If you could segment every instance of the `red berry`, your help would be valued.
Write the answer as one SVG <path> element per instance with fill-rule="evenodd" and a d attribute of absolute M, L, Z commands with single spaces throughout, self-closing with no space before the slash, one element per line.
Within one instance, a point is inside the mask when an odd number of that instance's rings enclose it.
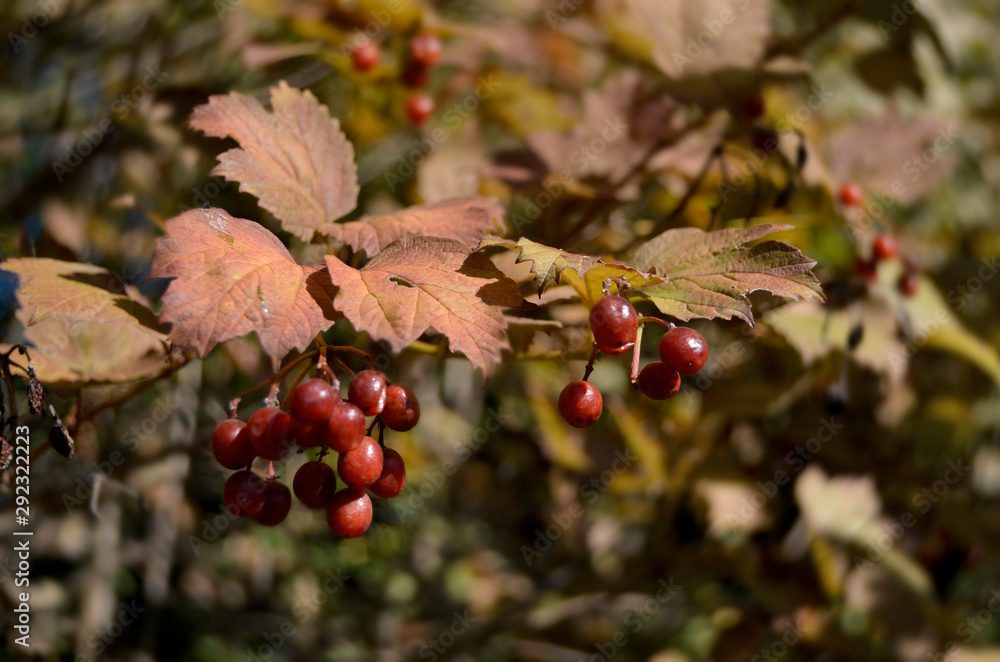
<path fill-rule="evenodd" d="M 336 474 L 333 468 L 321 460 L 304 463 L 297 471 L 293 479 L 293 490 L 296 497 L 308 508 L 315 509 L 327 506 L 336 491 L 337 483 Z"/>
<path fill-rule="evenodd" d="M 397 451 L 388 448 L 383 451 L 383 467 L 380 475 L 376 482 L 369 486 L 370 491 L 381 498 L 392 498 L 396 496 L 403 490 L 406 480 L 405 462 Z"/>
<path fill-rule="evenodd" d="M 856 207 L 862 204 L 864 197 L 864 192 L 860 185 L 854 182 L 846 182 L 841 187 L 839 191 L 839 199 L 842 204 L 849 207 Z"/>
<path fill-rule="evenodd" d="M 351 381 L 348 391 L 348 400 L 360 408 L 364 416 L 373 416 L 379 414 L 385 405 L 386 395 L 386 378 L 382 372 L 375 370 L 365 370 L 358 373 Z"/>
<path fill-rule="evenodd" d="M 877 261 L 883 261 L 897 257 L 899 249 L 897 240 L 892 235 L 880 234 L 873 240 L 872 249 L 873 259 Z"/>
<path fill-rule="evenodd" d="M 218 424 L 212 434 L 211 443 L 212 452 L 216 460 L 226 469 L 235 470 L 247 467 L 256 456 L 256 452 L 246 431 L 246 423 L 236 419 L 227 419 Z"/>
<path fill-rule="evenodd" d="M 260 512 L 265 504 L 265 482 L 262 477 L 250 470 L 242 470 L 233 474 L 226 480 L 223 490 L 223 502 L 225 506 L 235 517 L 252 517 Z"/>
<path fill-rule="evenodd" d="M 415 61 L 410 61 L 404 69 L 401 75 L 401 82 L 407 87 L 411 89 L 417 89 L 426 87 L 429 81 L 430 72 L 427 66 Z"/>
<path fill-rule="evenodd" d="M 589 320 L 591 329 L 599 349 L 606 354 L 612 355 L 622 353 L 633 347 L 637 336 L 638 322 L 638 316 L 634 308 L 628 300 L 618 295 L 610 295 L 602 298 L 596 303 L 591 311 Z"/>
<path fill-rule="evenodd" d="M 600 417 L 603 407 L 603 400 L 599 391 L 594 385 L 584 381 L 573 381 L 564 388 L 559 396 L 558 405 L 561 414 L 566 422 L 575 427 L 580 428 L 586 427 L 594 423 Z"/>
<path fill-rule="evenodd" d="M 420 126 L 427 122 L 433 111 L 435 105 L 433 99 L 427 95 L 422 93 L 416 93 L 409 97 L 406 104 L 406 113 L 409 120 L 412 124 Z"/>
<path fill-rule="evenodd" d="M 375 42 L 370 41 L 357 45 L 352 51 L 350 56 L 352 65 L 357 71 L 364 72 L 368 71 L 378 64 L 381 54 L 379 46 Z"/>
<path fill-rule="evenodd" d="M 369 528 L 372 518 L 372 505 L 370 499 L 363 489 L 347 488 L 335 494 L 327 510 L 327 519 L 329 527 L 333 532 L 342 537 L 355 537 L 361 535 Z"/>
<path fill-rule="evenodd" d="M 743 113 L 750 119 L 756 119 L 760 117 L 764 114 L 765 104 L 763 96 L 759 90 L 752 90 L 744 100 L 742 108 Z"/>
<path fill-rule="evenodd" d="M 307 426 L 318 425 L 326 422 L 330 416 L 334 407 L 341 399 L 340 394 L 328 383 L 324 379 L 314 378 L 301 383 L 292 393 L 289 404 L 289 415 L 297 421 Z"/>
<path fill-rule="evenodd" d="M 365 436 L 358 448 L 353 450 L 341 453 L 338 459 L 337 472 L 342 480 L 350 486 L 360 488 L 366 488 L 377 481 L 382 472 L 384 455 L 380 446 L 373 438 Z"/>
<path fill-rule="evenodd" d="M 287 413 L 275 407 L 264 407 L 251 414 L 247 422 L 247 432 L 255 450 L 258 456 L 274 461 L 282 459 L 287 452 L 291 441 L 291 420 Z"/>
<path fill-rule="evenodd" d="M 342 402 L 335 406 L 333 412 L 324 428 L 324 438 L 326 445 L 339 452 L 346 452 L 357 448 L 365 436 L 366 426 L 365 416 L 357 406 L 350 403 Z"/>
<path fill-rule="evenodd" d="M 638 377 L 638 385 L 643 394 L 654 400 L 665 400 L 677 393 L 681 384 L 681 379 L 679 373 L 662 362 L 658 361 L 650 364 L 643 368 Z"/>
<path fill-rule="evenodd" d="M 380 415 L 382 422 L 391 429 L 397 431 L 407 431 L 415 427 L 419 420 L 420 414 L 419 403 L 412 391 L 402 385 L 391 385 L 386 390 L 386 403 Z"/>
<path fill-rule="evenodd" d="M 284 521 L 290 510 L 292 501 L 291 492 L 287 486 L 273 479 L 266 482 L 264 493 L 264 503 L 262 509 L 252 518 L 258 523 L 265 526 L 274 526 Z"/>
<path fill-rule="evenodd" d="M 698 372 L 704 365 L 708 356 L 708 346 L 702 335 L 693 329 L 685 327 L 676 327 L 666 333 L 661 339 L 658 350 L 661 360 L 668 366 L 681 374 L 688 375 Z"/>
<path fill-rule="evenodd" d="M 326 427 L 325 423 L 320 425 L 310 426 L 304 425 L 293 419 L 291 426 L 290 440 L 297 444 L 298 446 L 306 448 L 321 446 L 325 445 L 325 431 Z"/>
<path fill-rule="evenodd" d="M 906 271 L 900 275 L 897 284 L 898 291 L 904 296 L 908 298 L 914 296 L 917 292 L 919 284 L 919 280 L 916 273 L 910 271 Z"/>
<path fill-rule="evenodd" d="M 865 260 L 858 258 L 855 262 L 853 266 L 854 273 L 859 277 L 869 282 L 875 282 L 877 279 L 877 268 L 875 260 Z"/>
<path fill-rule="evenodd" d="M 410 52 L 413 60 L 428 67 L 432 66 L 437 63 L 440 58 L 442 51 L 442 44 L 436 35 L 429 33 L 420 33 L 413 37 L 410 43 Z"/>

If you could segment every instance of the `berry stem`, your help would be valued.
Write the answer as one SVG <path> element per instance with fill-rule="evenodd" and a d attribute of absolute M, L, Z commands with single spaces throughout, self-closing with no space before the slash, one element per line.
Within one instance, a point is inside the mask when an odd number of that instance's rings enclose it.
<path fill-rule="evenodd" d="M 368 428 L 366 432 L 366 436 L 370 436 L 376 425 L 376 424 L 381 422 L 380 416 L 376 416 L 372 421 L 371 425 Z"/>
<path fill-rule="evenodd" d="M 633 354 L 630 373 L 630 381 L 633 387 L 638 388 L 638 381 L 639 367 L 641 355 L 641 343 L 644 326 L 640 324 L 637 330 L 636 339 L 633 348 Z M 644 320 L 654 320 L 663 322 L 657 318 L 640 318 L 640 322 Z"/>
<path fill-rule="evenodd" d="M 598 347 L 596 343 L 594 343 L 592 352 L 590 358 L 586 367 L 584 375 L 582 381 L 587 381 L 594 369 L 594 365 L 599 351 Z"/>
<path fill-rule="evenodd" d="M 269 461 L 268 466 L 268 470 L 266 478 L 268 480 L 272 480 L 275 478 L 274 463 L 273 461 Z"/>
<path fill-rule="evenodd" d="M 675 328 L 674 324 L 661 319 L 656 317 L 648 316 L 641 316 L 638 320 L 641 330 L 641 325 L 648 323 L 654 323 L 664 327 L 668 330 Z"/>
<path fill-rule="evenodd" d="M 331 384 L 334 388 L 339 391 L 340 387 L 339 379 L 334 371 L 329 365 L 325 354 L 321 353 L 317 361 L 316 368 L 319 373 L 325 373 L 328 377 Z"/>
<path fill-rule="evenodd" d="M 357 374 L 349 367 L 338 357 L 334 354 L 333 359 L 335 363 L 353 379 Z M 338 383 L 339 386 L 339 380 Z"/>

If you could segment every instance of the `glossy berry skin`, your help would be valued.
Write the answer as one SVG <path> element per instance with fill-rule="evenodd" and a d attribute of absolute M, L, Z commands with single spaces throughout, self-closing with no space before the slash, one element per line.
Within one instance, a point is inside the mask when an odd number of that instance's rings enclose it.
<path fill-rule="evenodd" d="M 392 498 L 396 496 L 403 490 L 406 480 L 405 464 L 399 453 L 392 449 L 386 448 L 383 452 L 383 467 L 379 478 L 368 488 L 372 493 L 382 498 Z"/>
<path fill-rule="evenodd" d="M 246 423 L 236 419 L 228 419 L 219 423 L 213 432 L 211 440 L 212 453 L 216 460 L 226 469 L 235 470 L 247 467 L 257 455 L 246 431 Z"/>
<path fill-rule="evenodd" d="M 293 479 L 292 487 L 295 495 L 307 508 L 316 509 L 324 507 L 329 503 L 336 491 L 337 483 L 336 474 L 333 468 L 321 460 L 304 463 L 297 471 Z"/>
<path fill-rule="evenodd" d="M 427 67 L 432 66 L 438 62 L 441 56 L 442 50 L 442 44 L 436 35 L 429 33 L 421 33 L 414 36 L 410 43 L 410 52 L 413 60 Z"/>
<path fill-rule="evenodd" d="M 265 526 L 274 526 L 284 521 L 290 510 L 292 502 L 291 492 L 287 486 L 275 480 L 268 480 L 264 490 L 264 503 L 262 509 L 252 518 L 258 523 Z"/>
<path fill-rule="evenodd" d="M 417 398 L 408 388 L 400 385 L 390 385 L 386 390 L 386 404 L 380 415 L 381 419 L 386 426 L 395 431 L 407 431 L 416 426 L 420 417 L 420 407 Z"/>
<path fill-rule="evenodd" d="M 685 327 L 676 327 L 666 333 L 661 339 L 658 350 L 661 361 L 674 370 L 683 375 L 688 375 L 696 373 L 703 367 L 708 357 L 708 346 L 702 335 L 693 329 Z"/>
<path fill-rule="evenodd" d="M 365 370 L 358 373 L 351 381 L 348 391 L 348 400 L 359 408 L 365 416 L 373 416 L 379 414 L 384 407 L 386 399 L 386 378 L 382 372 L 375 370 Z"/>
<path fill-rule="evenodd" d="M 223 502 L 226 508 L 234 515 L 238 517 L 253 517 L 261 511 L 265 504 L 265 482 L 262 477 L 250 470 L 243 470 L 230 475 L 224 484 L 223 493 Z"/>
<path fill-rule="evenodd" d="M 264 407 L 251 414 L 247 421 L 247 432 L 257 455 L 266 459 L 274 461 L 281 460 L 287 452 L 291 442 L 291 419 L 287 413 L 275 407 Z"/>
<path fill-rule="evenodd" d="M 357 406 L 350 403 L 342 402 L 335 406 L 333 412 L 324 428 L 324 438 L 326 445 L 339 452 L 346 452 L 356 449 L 365 437 L 366 426 L 365 416 Z"/>
<path fill-rule="evenodd" d="M 325 436 L 326 422 L 320 425 L 310 426 L 303 425 L 293 419 L 291 427 L 290 439 L 296 444 L 301 447 L 306 448 L 316 447 L 325 445 Z"/>
<path fill-rule="evenodd" d="M 573 381 L 564 388 L 559 396 L 558 405 L 559 410 L 565 421 L 574 427 L 581 428 L 591 425 L 600 417 L 603 409 L 603 399 L 599 391 L 594 385 L 584 381 Z"/>
<path fill-rule="evenodd" d="M 872 251 L 873 259 L 877 261 L 883 261 L 893 259 L 898 255 L 899 249 L 897 240 L 892 235 L 880 234 L 874 240 L 872 246 Z"/>
<path fill-rule="evenodd" d="M 367 72 L 376 66 L 380 59 L 381 54 L 380 47 L 375 42 L 369 41 L 355 47 L 351 53 L 350 57 L 353 68 L 360 72 Z"/>
<path fill-rule="evenodd" d="M 339 536 L 344 537 L 355 537 L 363 534 L 370 527 L 373 512 L 371 500 L 363 489 L 347 488 L 335 494 L 327 509 L 327 521 L 331 530 Z"/>
<path fill-rule="evenodd" d="M 413 124 L 419 126 L 425 124 L 433 112 L 435 104 L 432 98 L 425 94 L 421 93 L 416 93 L 409 97 L 406 104 L 406 114 L 409 121 Z"/>
<path fill-rule="evenodd" d="M 376 482 L 380 476 L 383 468 L 384 455 L 379 443 L 370 437 L 365 437 L 360 445 L 354 450 L 341 453 L 338 459 L 337 472 L 342 480 L 350 486 L 358 488 L 365 488 Z"/>
<path fill-rule="evenodd" d="M 624 352 L 633 347 L 637 336 L 638 322 L 638 316 L 632 304 L 626 299 L 618 295 L 610 295 L 602 298 L 596 303 L 591 311 L 589 320 L 591 329 L 599 349 L 606 354 L 612 355 Z"/>
<path fill-rule="evenodd" d="M 648 364 L 638 375 L 638 386 L 642 393 L 653 400 L 666 400 L 677 393 L 681 384 L 681 378 L 678 372 L 660 361 Z"/>
<path fill-rule="evenodd" d="M 846 182 L 841 187 L 838 194 L 838 197 L 842 205 L 849 207 L 856 207 L 862 204 L 864 196 L 864 192 L 860 185 L 854 182 Z"/>
<path fill-rule="evenodd" d="M 323 424 L 327 421 L 332 413 L 333 408 L 341 399 L 340 394 L 328 383 L 324 379 L 315 378 L 306 381 L 297 386 L 291 395 L 289 403 L 289 414 L 295 421 L 308 426 Z"/>
<path fill-rule="evenodd" d="M 900 275 L 897 281 L 897 288 L 901 295 L 908 298 L 912 297 L 917 293 L 919 285 L 919 280 L 916 273 L 908 271 Z"/>

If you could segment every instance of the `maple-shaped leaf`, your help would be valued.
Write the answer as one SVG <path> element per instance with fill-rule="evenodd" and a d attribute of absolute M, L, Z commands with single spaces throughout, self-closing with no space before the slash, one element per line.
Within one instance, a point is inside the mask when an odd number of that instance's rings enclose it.
<path fill-rule="evenodd" d="M 480 248 L 500 246 L 520 251 L 515 263 L 532 262 L 531 270 L 538 283 L 538 295 L 540 298 L 544 289 L 550 282 L 559 283 L 564 269 L 571 269 L 581 276 L 597 264 L 599 258 L 567 252 L 524 238 L 515 241 L 495 236 L 485 236 L 479 244 Z"/>
<path fill-rule="evenodd" d="M 17 295 L 19 306 L 16 316 L 25 327 L 23 340 L 33 347 L 32 354 L 39 380 L 44 383 L 82 384 L 129 381 L 153 374 L 164 368 L 166 334 L 160 330 L 148 303 L 133 286 L 126 285 L 110 271 L 93 265 L 45 258 L 19 258 L 5 261 L 0 268 L 18 276 L 19 284 Z"/>
<path fill-rule="evenodd" d="M 765 290 L 777 295 L 795 299 L 822 300 L 822 289 L 811 270 L 816 263 L 791 245 L 778 241 L 767 241 L 745 248 L 742 244 L 791 227 L 765 224 L 746 228 L 732 228 L 709 232 L 696 228 L 682 228 L 669 230 L 647 242 L 634 253 L 631 262 L 641 268 L 654 271 L 667 282 L 643 289 L 641 293 L 651 299 L 661 312 L 682 320 L 738 317 L 753 325 L 751 307 L 746 295 L 757 290 Z"/>
<path fill-rule="evenodd" d="M 173 324 L 169 339 L 180 348 L 195 348 L 201 356 L 223 341 L 255 331 L 276 367 L 291 349 L 303 349 L 338 317 L 331 304 L 334 291 L 323 265 L 299 266 L 277 237 L 257 223 L 232 217 L 222 209 L 193 209 L 167 222 L 167 235 L 156 240 L 150 277 L 173 278 L 164 295 L 161 320 Z"/>
<path fill-rule="evenodd" d="M 393 213 L 350 222 L 328 224 L 318 228 L 317 232 L 347 244 L 356 251 L 364 250 L 369 256 L 374 256 L 394 241 L 412 235 L 423 235 L 451 239 L 472 247 L 489 231 L 505 231 L 504 210 L 497 200 L 491 197 L 471 197 L 462 199 L 406 208 Z"/>
<path fill-rule="evenodd" d="M 512 280 L 504 276 L 488 258 L 457 241 L 428 237 L 413 237 L 400 240 L 387 247 L 358 271 L 331 255 L 326 256 L 330 279 L 338 289 L 333 304 L 357 329 L 387 342 L 397 353 L 431 329 L 447 337 L 451 349 L 466 355 L 475 367 L 483 368 L 487 375 L 499 361 L 501 350 L 509 348 L 504 317 L 500 307 L 522 307 L 526 305 Z"/>
<path fill-rule="evenodd" d="M 192 127 L 214 137 L 233 137 L 242 147 L 223 152 L 213 173 L 240 183 L 240 190 L 256 195 L 260 205 L 281 220 L 283 228 L 309 242 L 318 226 L 335 221 L 355 208 L 359 191 L 353 147 L 342 132 L 336 118 L 308 91 L 296 90 L 283 81 L 270 90 L 272 111 L 268 112 L 256 98 L 234 92 L 224 96 L 212 96 L 208 103 L 195 108 L 189 121 Z"/>
<path fill-rule="evenodd" d="M 582 277 L 578 277 L 575 272 L 568 272 L 564 277 L 567 283 L 573 287 L 587 307 L 592 308 L 604 295 L 605 284 L 610 285 L 609 292 L 616 293 L 622 283 L 627 283 L 630 288 L 644 288 L 656 285 L 664 281 L 656 275 L 622 264 L 612 264 L 599 262 L 586 272 Z M 628 289 L 623 289 L 622 294 L 627 296 Z M 614 281 L 613 285 L 607 281 Z"/>

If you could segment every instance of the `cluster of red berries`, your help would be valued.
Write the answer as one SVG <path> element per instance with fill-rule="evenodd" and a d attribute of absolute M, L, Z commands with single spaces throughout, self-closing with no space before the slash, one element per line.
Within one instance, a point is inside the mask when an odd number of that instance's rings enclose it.
<path fill-rule="evenodd" d="M 681 375 L 693 375 L 703 367 L 708 357 L 708 346 L 701 334 L 691 328 L 670 326 L 660 341 L 658 351 L 660 359 L 645 366 L 632 384 L 650 399 L 665 400 L 678 392 L 681 384 Z M 605 295 L 592 309 L 589 320 L 597 349 L 607 355 L 617 355 L 634 348 L 638 332 L 639 318 L 632 304 L 623 295 Z M 561 415 L 570 425 L 580 428 L 593 424 L 603 412 L 603 399 L 598 389 L 585 379 L 569 383 L 561 392 L 558 403 Z"/>
<path fill-rule="evenodd" d="M 356 374 L 349 385 L 347 401 L 343 401 L 338 387 L 321 378 L 313 378 L 300 384 L 292 391 L 287 412 L 275 406 L 266 406 L 253 412 L 245 422 L 234 418 L 220 422 L 213 432 L 211 444 L 214 457 L 223 467 L 237 471 L 226 480 L 223 492 L 223 504 L 236 516 L 252 518 L 260 524 L 273 526 L 283 521 L 292 506 L 292 491 L 274 477 L 273 462 L 282 460 L 292 446 L 321 448 L 318 459 L 303 464 L 294 475 L 291 488 L 301 503 L 312 509 L 327 508 L 327 522 L 333 531 L 343 537 L 359 536 L 367 530 L 372 520 L 372 503 L 366 491 L 383 498 L 393 498 L 403 490 L 406 478 L 405 465 L 399 453 L 381 444 L 383 427 L 399 431 L 410 430 L 418 423 L 420 412 L 419 403 L 412 392 L 404 386 L 387 383 L 384 373 L 374 370 L 366 370 Z M 271 463 L 266 479 L 250 467 L 257 457 Z M 339 452 L 335 470 L 323 460 L 330 450 Z M 380 430 L 378 442 L 369 435 L 377 422 Z M 378 417 L 366 430 L 366 416 Z M 346 486 L 337 492 L 337 475 Z"/>
<path fill-rule="evenodd" d="M 874 238 L 871 248 L 871 256 L 868 260 L 860 258 L 855 261 L 854 270 L 856 275 L 871 283 L 877 279 L 877 263 L 896 259 L 899 255 L 899 247 L 898 242 L 894 236 L 887 234 L 879 234 Z M 911 297 L 916 294 L 919 282 L 917 270 L 910 262 L 904 260 L 904 270 L 900 275 L 896 284 L 898 290 L 904 297 Z M 856 208 L 861 206 L 864 200 L 864 192 L 860 185 L 855 182 L 847 182 L 842 185 L 837 197 L 845 208 Z"/>
<path fill-rule="evenodd" d="M 407 62 L 400 76 L 401 82 L 410 89 L 419 90 L 427 85 L 431 68 L 439 61 L 442 53 L 442 43 L 436 35 L 426 32 L 422 32 L 415 35 L 410 41 Z M 429 118 L 435 107 L 434 100 L 424 92 L 416 91 L 408 97 L 405 109 L 407 117 L 413 125 L 422 126 Z M 355 47 L 350 56 L 352 65 L 358 72 L 367 72 L 376 66 L 381 58 L 381 49 L 375 41 L 369 40 Z"/>

